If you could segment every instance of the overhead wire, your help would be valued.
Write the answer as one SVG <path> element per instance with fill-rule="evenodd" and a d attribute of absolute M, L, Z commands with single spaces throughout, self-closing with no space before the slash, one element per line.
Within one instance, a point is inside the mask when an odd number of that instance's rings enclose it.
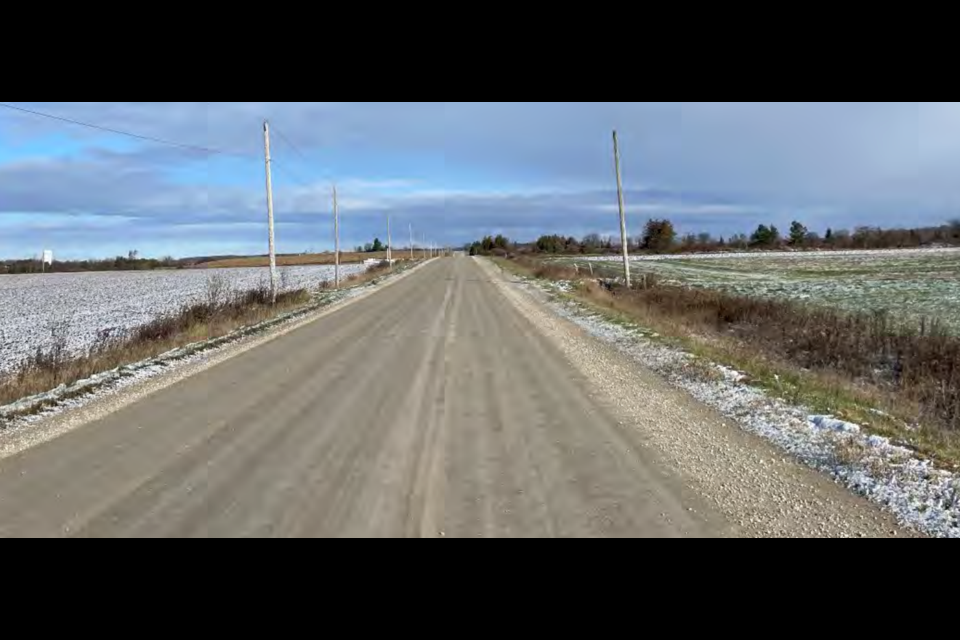
<path fill-rule="evenodd" d="M 301 151 L 299 147 L 295 144 L 271 121 L 271 130 L 276 133 L 277 133 L 281 140 L 295 152 L 305 164 L 309 165 L 310 161 L 307 159 L 306 154 Z"/>
<path fill-rule="evenodd" d="M 237 151 L 196 144 L 186 143 L 111 127 L 54 114 L 9 103 L 0 103 L 0 108 L 9 110 L 62 123 L 138 140 L 162 145 L 207 155 L 214 155 L 261 159 L 258 154 Z M 312 185 L 285 163 L 277 163 L 272 157 L 270 161 L 288 177 L 300 186 L 306 189 L 313 189 L 317 185 Z M 311 164 L 305 153 L 287 136 L 279 129 L 274 126 L 272 130 L 277 133 L 279 138 L 298 156 L 306 167 Z"/>
<path fill-rule="evenodd" d="M 59 122 L 87 128 L 103 132 L 195 152 L 211 155 L 219 155 L 261 159 L 258 155 L 230 150 L 181 142 L 142 134 L 106 126 L 57 115 L 8 103 L 0 103 L 0 107 L 14 111 Z M 292 180 L 304 188 L 312 188 L 306 180 L 284 163 L 278 163 L 274 161 L 275 165 Z M 308 161 L 305 154 L 280 130 L 273 128 L 279 136 L 306 164 Z"/>
<path fill-rule="evenodd" d="M 7 103 L 0 103 L 0 107 L 10 110 L 90 129 L 163 145 L 211 155 L 221 155 L 243 157 L 253 157 L 253 154 L 185 143 L 132 132 L 82 121 Z"/>
<path fill-rule="evenodd" d="M 300 186 L 307 189 L 313 189 L 316 185 L 311 185 L 297 173 L 292 170 L 288 165 L 281 163 L 277 163 L 275 158 L 271 157 L 271 163 L 274 167 L 278 168 L 289 178 Z"/>
<path fill-rule="evenodd" d="M 256 154 L 241 152 L 208 146 L 192 144 L 129 131 L 66 117 L 9 103 L 0 103 L 1 108 L 62 123 L 86 128 L 98 131 L 194 152 L 210 155 L 217 155 L 257 159 L 262 161 L 262 156 Z M 275 158 L 271 158 L 271 163 L 287 177 L 300 186 L 306 189 L 312 189 L 316 186 L 311 184 L 285 163 L 277 163 Z M 296 153 L 306 166 L 310 164 L 305 154 L 292 140 L 276 127 L 272 127 L 273 131 L 278 134 L 279 138 Z"/>
<path fill-rule="evenodd" d="M 311 164 L 305 153 L 286 135 L 285 135 L 281 129 L 277 127 L 274 121 L 267 119 L 270 123 L 270 128 L 272 133 L 276 133 L 279 139 L 296 154 L 305 166 L 309 166 Z M 288 165 L 283 165 L 283 169 L 296 183 L 305 188 L 315 188 L 295 172 Z"/>

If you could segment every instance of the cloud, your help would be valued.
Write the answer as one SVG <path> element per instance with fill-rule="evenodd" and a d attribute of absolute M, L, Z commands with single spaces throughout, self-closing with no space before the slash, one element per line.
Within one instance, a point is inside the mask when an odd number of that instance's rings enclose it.
<path fill-rule="evenodd" d="M 277 130 L 274 148 L 281 242 L 288 250 L 329 245 L 330 184 L 339 182 L 350 241 L 362 242 L 381 231 L 385 214 L 430 230 L 437 240 L 460 243 L 492 231 L 527 239 L 549 231 L 572 235 L 617 231 L 616 198 L 612 188 L 611 128 L 621 132 L 631 225 L 636 234 L 648 216 L 671 216 L 683 230 L 731 234 L 769 221 L 782 226 L 799 217 L 813 227 L 937 223 L 960 212 L 960 108 L 957 103 L 764 103 L 724 102 L 594 103 L 348 102 L 344 103 L 50 102 L 17 104 L 107 126 L 242 154 L 223 157 L 146 144 L 19 114 L 0 112 L 0 139 L 14 141 L 0 160 L 0 253 L 9 254 L 41 242 L 54 242 L 72 252 L 97 255 L 119 243 L 144 242 L 164 253 L 241 252 L 260 246 L 264 207 L 261 121 L 268 116 Z M 65 136 L 72 140 L 70 152 L 48 140 Z"/>

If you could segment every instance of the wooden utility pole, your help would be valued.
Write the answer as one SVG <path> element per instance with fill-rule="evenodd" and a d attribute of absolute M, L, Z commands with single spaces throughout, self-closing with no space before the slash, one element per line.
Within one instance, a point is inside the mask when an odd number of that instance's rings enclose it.
<path fill-rule="evenodd" d="M 387 250 L 387 260 L 392 268 L 392 240 L 391 219 L 389 214 L 387 214 L 387 235 L 388 239 Z"/>
<path fill-rule="evenodd" d="M 264 131 L 266 166 L 266 178 L 268 213 L 269 243 L 269 256 L 272 304 L 276 304 L 278 289 L 278 279 L 275 240 L 274 209 L 272 178 L 272 166 L 270 139 L 270 133 L 269 122 L 264 121 Z"/>
<path fill-rule="evenodd" d="M 415 244 L 412 223 L 409 225 L 410 235 L 410 251 L 411 261 L 415 261 Z"/>
<path fill-rule="evenodd" d="M 340 235 L 339 212 L 337 188 L 335 184 L 333 187 L 333 205 L 334 215 L 335 237 L 335 288 L 339 290 L 341 282 L 340 271 Z"/>
<path fill-rule="evenodd" d="M 627 230 L 627 225 L 621 167 L 621 158 L 618 133 L 614 130 L 613 135 L 614 149 L 618 195 L 623 256 L 625 284 L 628 290 L 631 286 L 630 262 L 629 251 L 629 242 Z"/>

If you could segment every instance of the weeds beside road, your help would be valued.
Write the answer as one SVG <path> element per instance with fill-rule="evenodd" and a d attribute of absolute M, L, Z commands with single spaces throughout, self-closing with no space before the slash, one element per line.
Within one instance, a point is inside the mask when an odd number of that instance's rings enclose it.
<path fill-rule="evenodd" d="M 751 383 L 789 401 L 860 424 L 880 435 L 889 437 L 954 469 L 960 462 L 960 341 L 933 323 L 925 323 L 915 331 L 903 331 L 885 314 L 849 313 L 786 301 L 756 299 L 727 293 L 663 285 L 650 275 L 633 289 L 584 277 L 585 271 L 568 265 L 526 259 L 517 261 L 500 261 L 501 266 L 522 274 L 548 280 L 571 281 L 573 285 L 570 295 L 612 315 L 648 327 L 693 353 L 715 362 L 731 366 L 749 375 Z"/>
<path fill-rule="evenodd" d="M 256 325 L 309 305 L 315 298 L 334 291 L 334 283 L 323 281 L 315 292 L 306 289 L 284 290 L 279 293 L 276 304 L 272 306 L 270 289 L 265 286 L 239 291 L 233 290 L 227 279 L 215 273 L 209 277 L 203 299 L 128 331 L 116 332 L 102 331 L 93 345 L 80 354 L 70 353 L 67 345 L 71 329 L 70 323 L 63 321 L 50 325 L 50 341 L 8 374 L 0 378 L 0 407 L 39 394 L 127 365 L 147 360 L 181 347 L 222 337 L 244 327 Z M 362 285 L 381 277 L 390 270 L 389 264 L 382 263 L 368 269 L 365 273 L 351 275 L 344 279 L 344 286 L 348 288 Z"/>

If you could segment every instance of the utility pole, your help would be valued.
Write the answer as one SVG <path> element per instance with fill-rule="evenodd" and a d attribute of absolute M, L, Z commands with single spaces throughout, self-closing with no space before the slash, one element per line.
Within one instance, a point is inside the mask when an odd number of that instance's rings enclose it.
<path fill-rule="evenodd" d="M 334 215 L 335 237 L 335 288 L 339 290 L 341 282 L 340 273 L 340 242 L 339 213 L 337 187 L 334 184 L 333 189 L 333 203 Z"/>
<path fill-rule="evenodd" d="M 613 135 L 614 149 L 620 218 L 621 235 L 623 254 L 625 283 L 628 290 L 631 286 L 630 262 L 629 253 L 629 244 L 625 206 L 625 202 L 622 179 L 621 166 L 621 158 L 618 133 L 614 130 Z"/>
<path fill-rule="evenodd" d="M 264 131 L 266 166 L 266 178 L 268 213 L 269 243 L 269 253 L 271 288 L 271 295 L 272 303 L 276 304 L 278 290 L 278 279 L 276 255 L 275 240 L 274 208 L 272 178 L 270 136 L 269 122 L 264 121 Z"/>
<path fill-rule="evenodd" d="M 389 214 L 387 214 L 387 235 L 388 239 L 387 252 L 387 260 L 392 268 L 392 238 L 391 223 L 391 219 Z"/>
<path fill-rule="evenodd" d="M 412 223 L 409 225 L 410 235 L 410 251 L 411 261 L 415 261 L 415 244 Z"/>

